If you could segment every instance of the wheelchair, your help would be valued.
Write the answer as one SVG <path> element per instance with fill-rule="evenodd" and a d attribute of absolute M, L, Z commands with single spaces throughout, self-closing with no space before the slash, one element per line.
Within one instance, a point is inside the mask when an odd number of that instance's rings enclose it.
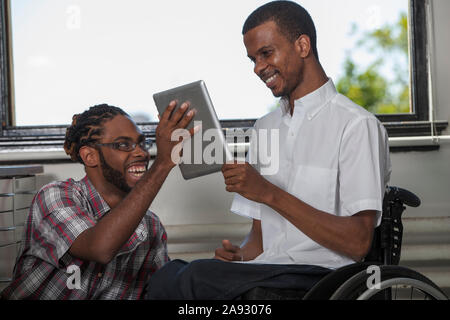
<path fill-rule="evenodd" d="M 283 289 L 267 288 L 258 287 L 250 290 L 242 297 L 246 300 L 262 299 L 287 300 L 297 299 L 310 300 L 449 300 L 444 292 L 434 283 L 422 274 L 403 266 L 399 266 L 403 231 L 401 217 L 406 206 L 415 207 L 420 206 L 420 199 L 412 193 L 399 187 L 387 187 L 383 201 L 383 210 L 381 224 L 375 230 L 371 249 L 363 261 L 339 268 L 331 272 L 319 281 L 307 292 Z"/>

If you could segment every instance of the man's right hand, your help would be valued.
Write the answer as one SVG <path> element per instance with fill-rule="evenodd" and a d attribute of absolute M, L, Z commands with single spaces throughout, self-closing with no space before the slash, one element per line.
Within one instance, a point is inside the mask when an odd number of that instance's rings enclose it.
<path fill-rule="evenodd" d="M 160 121 L 158 126 L 156 129 L 156 134 L 157 156 L 155 161 L 159 162 L 172 168 L 176 165 L 172 158 L 174 148 L 180 148 L 179 153 L 181 149 L 179 145 L 181 141 L 172 141 L 172 137 L 174 132 L 179 129 L 184 129 L 189 125 L 195 114 L 195 110 L 189 110 L 189 102 L 184 102 L 176 112 L 173 112 L 177 105 L 177 101 L 171 101 L 170 103 L 164 112 L 160 117 Z M 194 128 L 185 131 L 191 137 L 194 133 Z"/>
<path fill-rule="evenodd" d="M 215 251 L 215 255 L 214 259 L 216 259 L 229 262 L 232 261 L 244 261 L 244 258 L 243 253 L 240 247 L 234 245 L 228 240 L 223 240 L 222 243 L 222 247 L 216 249 Z"/>

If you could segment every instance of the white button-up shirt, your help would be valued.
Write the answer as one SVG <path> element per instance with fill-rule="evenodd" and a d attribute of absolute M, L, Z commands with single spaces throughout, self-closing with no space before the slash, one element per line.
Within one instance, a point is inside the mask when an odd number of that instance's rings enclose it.
<path fill-rule="evenodd" d="M 338 216 L 350 216 L 365 210 L 377 210 L 377 226 L 380 222 L 383 198 L 386 185 L 389 180 L 391 168 L 389 156 L 388 138 L 385 129 L 375 116 L 337 92 L 331 78 L 324 86 L 296 101 L 293 116 L 290 115 L 288 101 L 281 98 L 279 108 L 260 119 L 256 122 L 247 159 L 269 181 L 316 209 Z M 251 263 L 300 264 L 316 265 L 334 269 L 354 262 L 350 258 L 325 248 L 308 237 L 277 212 L 268 206 L 251 201 L 236 194 L 230 210 L 234 213 L 261 221 L 263 240 L 263 253 Z"/>

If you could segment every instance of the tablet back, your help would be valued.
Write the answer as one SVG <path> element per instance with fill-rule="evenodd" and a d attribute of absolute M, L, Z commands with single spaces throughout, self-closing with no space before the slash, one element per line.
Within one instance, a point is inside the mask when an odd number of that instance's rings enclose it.
<path fill-rule="evenodd" d="M 233 160 L 232 153 L 228 150 L 225 138 L 219 121 L 210 98 L 204 81 L 200 80 L 195 82 L 161 92 L 154 94 L 153 97 L 159 113 L 161 115 L 172 100 L 178 100 L 177 110 L 183 102 L 190 101 L 190 109 L 195 108 L 197 112 L 187 129 L 191 129 L 195 125 L 201 124 L 201 130 L 194 135 L 190 140 L 186 140 L 183 149 L 183 154 L 182 161 L 179 165 L 182 175 L 186 180 L 220 171 L 223 164 L 228 160 Z"/>

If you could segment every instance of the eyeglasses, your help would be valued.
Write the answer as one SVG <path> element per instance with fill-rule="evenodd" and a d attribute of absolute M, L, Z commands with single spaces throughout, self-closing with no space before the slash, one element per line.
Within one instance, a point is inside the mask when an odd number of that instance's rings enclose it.
<path fill-rule="evenodd" d="M 153 140 L 151 139 L 146 139 L 142 141 L 137 143 L 129 141 L 114 142 L 108 143 L 97 143 L 94 145 L 99 146 L 104 146 L 112 148 L 120 151 L 129 152 L 135 150 L 136 146 L 140 145 L 139 146 L 142 150 L 147 151 L 151 148 L 153 144 Z"/>

